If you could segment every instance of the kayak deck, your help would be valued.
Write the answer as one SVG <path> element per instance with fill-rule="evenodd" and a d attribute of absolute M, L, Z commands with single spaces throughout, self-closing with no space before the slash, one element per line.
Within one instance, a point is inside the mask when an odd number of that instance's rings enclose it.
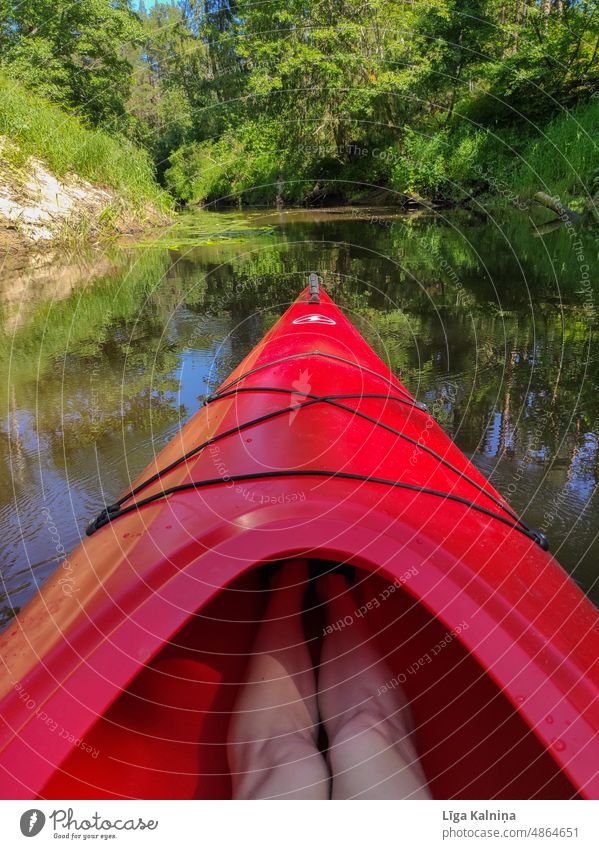
<path fill-rule="evenodd" d="M 402 586 L 368 615 L 381 646 L 413 700 L 420 753 L 435 797 L 599 797 L 599 613 L 544 547 L 544 540 L 518 517 L 370 347 L 325 293 L 315 305 L 305 291 L 199 412 L 193 416 L 121 498 L 89 527 L 88 535 L 64 563 L 73 592 L 64 592 L 61 566 L 0 638 L 3 672 L 0 689 L 0 793 L 5 798 L 126 796 L 183 798 L 229 793 L 224 745 L 226 722 L 265 600 L 259 573 L 263 566 L 294 557 L 351 564 L 361 577 L 356 589 L 361 606 L 398 581 Z"/>
<path fill-rule="evenodd" d="M 247 655 L 269 595 L 257 569 L 236 580 L 185 626 L 139 675 L 87 735 L 40 794 L 43 798 L 229 798 L 231 790 L 226 751 L 226 736 L 230 714 L 247 661 Z M 409 697 L 415 720 L 417 748 L 434 798 L 445 799 L 571 798 L 578 793 L 493 681 L 461 645 L 458 628 L 451 632 L 414 600 L 399 581 L 357 570 L 353 590 L 355 605 L 376 637 L 377 650 L 388 659 L 393 675 L 380 686 L 402 686 Z M 312 609 L 316 633 L 322 633 L 318 609 Z M 407 588 L 411 574 L 402 575 Z"/>

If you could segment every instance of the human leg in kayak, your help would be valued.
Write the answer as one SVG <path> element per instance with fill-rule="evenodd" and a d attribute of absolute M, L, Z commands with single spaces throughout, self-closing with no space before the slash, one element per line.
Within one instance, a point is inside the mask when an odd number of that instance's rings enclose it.
<path fill-rule="evenodd" d="M 318 584 L 319 596 L 326 606 L 327 622 L 334 623 L 351 621 L 349 625 L 327 632 L 323 642 L 318 682 L 318 706 L 329 740 L 329 761 L 332 777 L 332 799 L 420 799 L 431 798 L 412 738 L 412 718 L 405 696 L 400 688 L 388 689 L 381 694 L 381 688 L 394 674 L 376 649 L 373 637 L 363 620 L 355 616 L 356 605 L 348 583 L 341 574 L 335 573 L 321 577 Z"/>
<path fill-rule="evenodd" d="M 327 799 L 330 795 L 330 779 L 326 763 L 317 746 L 318 713 L 315 689 L 315 675 L 304 635 L 301 618 L 302 600 L 308 577 L 308 567 L 306 561 L 290 561 L 274 574 L 271 584 L 271 598 L 254 644 L 244 683 L 240 689 L 229 729 L 228 754 L 233 786 L 233 798 L 242 799 L 276 798 L 289 799 Z"/>

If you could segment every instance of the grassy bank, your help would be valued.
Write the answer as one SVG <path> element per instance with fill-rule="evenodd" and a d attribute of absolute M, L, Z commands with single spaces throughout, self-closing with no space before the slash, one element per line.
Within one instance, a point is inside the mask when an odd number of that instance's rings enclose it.
<path fill-rule="evenodd" d="M 147 153 L 123 137 L 110 135 L 105 130 L 88 128 L 81 119 L 47 100 L 28 91 L 20 84 L 0 76 L 0 136 L 3 140 L 0 162 L 0 179 L 6 191 L 17 201 L 32 172 L 31 160 L 36 159 L 55 178 L 66 183 L 78 178 L 104 191 L 105 195 L 95 197 L 92 205 L 79 216 L 74 208 L 73 220 L 79 220 L 79 228 L 85 230 L 81 220 L 87 214 L 97 220 L 88 223 L 107 229 L 128 229 L 129 222 L 139 225 L 145 220 L 156 220 L 173 206 L 170 196 L 157 185 L 151 161 Z"/>
<path fill-rule="evenodd" d="M 537 191 L 541 190 L 560 197 L 565 201 L 569 198 L 571 206 L 581 209 L 591 196 L 599 195 L 599 98 L 563 114 L 548 125 L 543 136 L 532 139 L 527 144 L 521 162 L 513 163 L 507 171 L 507 182 L 513 194 L 528 199 Z"/>

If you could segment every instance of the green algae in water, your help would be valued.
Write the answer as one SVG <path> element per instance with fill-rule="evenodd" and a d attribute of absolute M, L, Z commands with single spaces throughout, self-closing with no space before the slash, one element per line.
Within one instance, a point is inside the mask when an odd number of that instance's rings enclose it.
<path fill-rule="evenodd" d="M 225 244 L 243 244 L 261 236 L 269 236 L 275 234 L 275 227 L 258 223 L 266 217 L 261 213 L 252 214 L 201 212 L 195 211 L 181 214 L 173 226 L 166 229 L 157 230 L 145 235 L 142 239 L 125 243 L 127 248 L 164 249 L 179 251 L 195 247 Z"/>

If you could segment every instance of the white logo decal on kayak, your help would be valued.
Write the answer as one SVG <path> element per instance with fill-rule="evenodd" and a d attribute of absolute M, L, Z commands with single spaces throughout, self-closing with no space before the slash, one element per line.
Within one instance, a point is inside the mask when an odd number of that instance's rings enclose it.
<path fill-rule="evenodd" d="M 290 413 L 289 422 L 289 426 L 291 426 L 302 404 L 308 400 L 307 393 L 309 393 L 311 388 L 311 373 L 307 370 L 301 370 L 297 379 L 291 383 L 293 391 L 290 397 L 290 405 L 292 409 Z"/>
<path fill-rule="evenodd" d="M 336 321 L 326 316 L 319 314 L 310 314 L 296 319 L 291 323 L 296 324 L 320 324 L 335 325 Z"/>

